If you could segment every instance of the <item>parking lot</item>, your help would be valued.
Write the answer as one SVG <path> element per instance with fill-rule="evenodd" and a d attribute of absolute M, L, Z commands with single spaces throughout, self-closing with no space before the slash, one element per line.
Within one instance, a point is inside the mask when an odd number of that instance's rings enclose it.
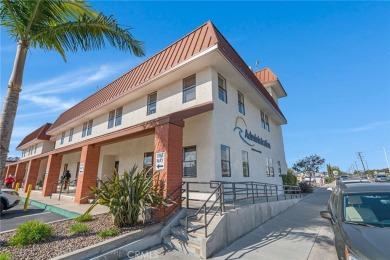
<path fill-rule="evenodd" d="M 34 220 L 38 220 L 46 223 L 67 218 L 61 215 L 48 211 L 44 210 L 40 208 L 29 205 L 28 207 L 28 211 L 24 213 L 23 208 L 24 204 L 21 203 L 15 207 L 5 211 L 2 213 L 0 221 L 0 232 L 16 229 L 20 225 L 27 221 Z"/>

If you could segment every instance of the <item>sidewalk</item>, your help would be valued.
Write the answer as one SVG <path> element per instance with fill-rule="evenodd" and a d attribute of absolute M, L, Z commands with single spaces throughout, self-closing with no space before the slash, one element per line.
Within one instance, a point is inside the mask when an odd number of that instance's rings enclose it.
<path fill-rule="evenodd" d="M 90 204 L 77 204 L 70 200 L 65 198 L 61 198 L 60 202 L 57 197 L 53 197 L 51 200 L 49 196 L 43 197 L 41 194 L 42 190 L 37 190 L 39 191 L 32 191 L 30 195 L 30 201 L 32 201 L 47 205 L 54 207 L 59 208 L 63 210 L 79 214 L 81 215 L 85 213 L 86 211 L 90 206 Z M 95 215 L 109 212 L 109 210 L 106 206 L 97 205 L 91 212 L 92 215 Z M 21 198 L 25 198 L 27 194 L 21 190 L 19 190 L 19 194 Z"/>
<path fill-rule="evenodd" d="M 255 260 L 259 259 L 280 260 L 278 259 L 301 260 L 307 259 L 312 260 L 336 260 L 337 258 L 333 240 L 333 232 L 331 227 L 329 221 L 321 218 L 320 211 L 326 209 L 330 192 L 326 190 L 326 186 L 315 189 L 314 193 L 308 196 L 301 201 L 241 238 L 237 240 L 223 250 L 216 254 L 212 259 L 251 259 Z M 143 253 L 142 255 L 131 259 L 165 259 L 169 260 L 180 259 L 200 259 L 194 255 L 184 253 L 176 250 L 171 250 L 161 245 Z"/>
<path fill-rule="evenodd" d="M 295 259 L 293 260 L 308 259 L 317 260 L 321 259 L 328 260 L 337 259 L 336 253 L 333 240 L 333 232 L 329 222 L 320 217 L 320 211 L 325 210 L 330 193 L 325 187 L 315 189 L 314 193 L 309 196 L 243 237 L 215 255 L 213 259 L 273 259 Z"/>

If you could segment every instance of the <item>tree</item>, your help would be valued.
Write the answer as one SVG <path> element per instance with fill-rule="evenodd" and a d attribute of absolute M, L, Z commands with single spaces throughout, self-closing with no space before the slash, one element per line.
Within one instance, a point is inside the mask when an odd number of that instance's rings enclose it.
<path fill-rule="evenodd" d="M 311 182 L 313 173 L 318 172 L 322 164 L 324 164 L 325 160 L 319 156 L 315 154 L 314 154 L 298 161 L 293 165 L 292 169 L 295 171 L 304 173 L 308 173 L 310 174 L 310 178 L 309 185 Z"/>
<path fill-rule="evenodd" d="M 97 50 L 105 47 L 106 43 L 123 51 L 128 51 L 137 56 L 144 56 L 144 50 L 143 43 L 133 38 L 128 28 L 121 28 L 112 15 L 108 17 L 94 10 L 88 3 L 82 0 L 0 0 L 0 12 L 1 26 L 7 29 L 10 38 L 14 39 L 17 44 L 17 49 L 12 73 L 8 85 L 8 90 L 4 101 L 0 125 L 0 136 L 1 140 L 0 153 L 0 178 L 1 180 L 7 156 L 19 99 L 19 94 L 21 90 L 24 68 L 27 54 L 29 47 L 58 52 L 66 62 L 65 51 L 71 52 Z"/>

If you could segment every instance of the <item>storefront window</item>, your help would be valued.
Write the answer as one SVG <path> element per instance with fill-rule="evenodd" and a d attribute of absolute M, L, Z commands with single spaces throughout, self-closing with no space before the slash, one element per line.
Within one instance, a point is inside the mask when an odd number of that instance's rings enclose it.
<path fill-rule="evenodd" d="M 183 150 L 183 177 L 197 177 L 196 166 L 197 155 L 195 146 L 191 146 L 193 147 L 185 147 Z"/>
<path fill-rule="evenodd" d="M 229 177 L 231 176 L 230 161 L 230 147 L 223 145 L 221 145 L 221 163 L 222 173 L 222 177 Z"/>

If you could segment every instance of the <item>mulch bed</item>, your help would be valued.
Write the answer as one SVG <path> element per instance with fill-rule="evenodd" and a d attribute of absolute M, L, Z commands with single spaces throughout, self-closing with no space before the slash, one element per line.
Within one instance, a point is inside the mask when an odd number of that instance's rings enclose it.
<path fill-rule="evenodd" d="M 52 258 L 67 253 L 86 247 L 93 245 L 113 237 L 100 238 L 97 234 L 104 229 L 113 228 L 117 228 L 113 225 L 111 215 L 107 213 L 108 214 L 95 215 L 91 221 L 81 222 L 89 226 L 89 231 L 81 234 L 73 234 L 68 231 L 69 227 L 77 222 L 73 220 L 68 220 L 49 224 L 53 227 L 53 233 L 51 239 L 46 242 L 22 247 L 11 246 L 7 245 L 7 240 L 17 232 L 14 231 L 0 234 L 0 254 L 6 252 L 11 254 L 13 259 L 19 260 L 26 259 L 38 259 L 43 260 Z M 118 236 L 145 227 L 140 223 L 135 224 L 137 225 L 117 229 L 120 231 Z"/>

